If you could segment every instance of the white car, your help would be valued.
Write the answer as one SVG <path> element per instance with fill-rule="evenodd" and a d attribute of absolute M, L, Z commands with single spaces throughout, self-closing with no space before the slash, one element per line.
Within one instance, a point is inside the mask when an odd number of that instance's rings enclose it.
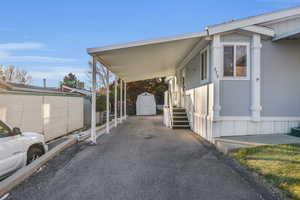
<path fill-rule="evenodd" d="M 45 142 L 44 136 L 38 133 L 30 132 L 26 132 L 22 133 L 20 129 L 16 127 L 12 128 L 7 124 L 0 120 L 0 180 L 14 172 L 18 169 L 24 166 L 29 164 L 48 151 L 48 147 Z"/>

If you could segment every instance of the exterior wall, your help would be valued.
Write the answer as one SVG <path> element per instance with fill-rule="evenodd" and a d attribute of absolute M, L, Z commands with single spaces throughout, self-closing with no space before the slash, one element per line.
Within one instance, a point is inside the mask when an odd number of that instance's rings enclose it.
<path fill-rule="evenodd" d="M 79 129 L 83 127 L 83 97 L 51 96 L 26 95 L 16 94 L 7 94 L 3 93 L 5 94 L 0 94 L 0 119 L 15 127 L 15 126 L 20 127 L 23 132 L 30 131 L 42 133 L 45 135 L 46 141 L 65 135 L 69 132 Z"/>
<path fill-rule="evenodd" d="M 209 111 L 213 110 L 213 100 L 210 104 L 207 99 L 214 99 L 212 94 L 213 88 L 213 84 L 207 85 L 201 85 L 200 80 L 200 69 L 199 59 L 196 55 L 186 66 L 185 71 L 186 88 L 185 97 L 185 105 L 191 125 L 192 130 L 209 140 L 215 137 L 223 136 L 242 135 L 271 134 L 280 134 L 289 133 L 291 128 L 300 126 L 300 52 L 300 40 L 271 42 L 270 40 L 262 40 L 261 57 L 260 78 L 256 80 L 255 74 L 252 70 L 254 50 L 260 47 L 253 48 L 252 34 L 236 33 L 232 33 L 221 36 L 221 42 L 249 42 L 250 46 L 250 58 L 249 80 L 224 80 L 220 77 L 220 94 L 221 115 L 218 120 L 213 120 L 213 114 Z M 261 80 L 260 87 L 260 98 L 262 108 L 260 120 L 254 120 L 251 111 L 253 101 L 251 95 L 253 92 L 253 81 Z M 210 65 L 210 71 L 209 75 L 210 81 L 212 73 L 215 73 L 213 63 L 209 61 Z M 210 48 L 210 61 L 213 55 L 212 48 Z"/>
<path fill-rule="evenodd" d="M 273 117 L 300 117 L 300 47 L 300 40 L 296 40 L 290 41 L 285 40 L 276 42 L 267 41 L 263 41 L 261 63 L 261 94 L 262 112 L 262 116 Z"/>
<path fill-rule="evenodd" d="M 221 107 L 220 116 L 250 116 L 251 98 L 251 82 L 250 84 L 251 76 L 251 72 L 250 74 L 250 80 L 220 80 L 220 103 Z M 251 36 L 245 35 L 238 33 L 234 33 L 221 36 L 221 42 L 246 42 L 251 43 Z M 250 65 L 250 71 L 251 71 L 251 63 Z M 251 54 L 250 57 L 251 60 Z"/>
<path fill-rule="evenodd" d="M 251 96 L 250 97 L 251 94 L 250 89 L 251 91 L 250 81 L 240 80 L 223 80 L 220 84 L 220 94 L 221 108 L 220 115 L 223 116 L 250 116 Z"/>
<path fill-rule="evenodd" d="M 195 57 L 191 59 L 189 63 L 186 65 L 185 72 L 186 77 L 185 81 L 186 85 L 186 90 L 188 90 L 200 86 L 200 53 L 198 53 Z"/>
<path fill-rule="evenodd" d="M 270 40 L 262 40 L 261 59 L 261 89 L 260 91 L 262 108 L 260 121 L 253 121 L 250 115 L 251 101 L 251 81 L 252 73 L 249 81 L 229 81 L 225 80 L 221 81 L 221 89 L 220 93 L 221 103 L 221 119 L 213 123 L 213 131 L 215 137 L 223 136 L 244 135 L 271 134 L 282 134 L 289 133 L 292 127 L 296 127 L 300 125 L 300 87 L 298 87 L 300 84 L 300 40 L 271 42 Z M 236 37 L 238 43 L 242 37 L 232 35 L 222 39 L 222 41 L 230 42 L 234 42 Z"/>

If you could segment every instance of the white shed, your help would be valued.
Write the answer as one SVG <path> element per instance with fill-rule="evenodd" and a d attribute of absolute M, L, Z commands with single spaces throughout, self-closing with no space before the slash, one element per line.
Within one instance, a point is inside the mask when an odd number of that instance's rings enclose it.
<path fill-rule="evenodd" d="M 155 100 L 154 95 L 147 92 L 141 93 L 143 94 L 138 95 L 136 103 L 136 115 L 156 115 L 156 104 Z"/>

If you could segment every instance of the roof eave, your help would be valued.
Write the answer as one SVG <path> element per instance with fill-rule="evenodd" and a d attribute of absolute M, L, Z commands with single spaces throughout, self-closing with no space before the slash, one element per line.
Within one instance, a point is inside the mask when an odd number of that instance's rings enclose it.
<path fill-rule="evenodd" d="M 100 54 L 103 52 L 120 49 L 123 49 L 133 47 L 143 46 L 147 45 L 156 44 L 181 40 L 195 38 L 199 37 L 203 37 L 207 35 L 205 31 L 201 32 L 177 35 L 168 37 L 156 38 L 157 39 L 144 40 L 126 43 L 122 44 L 105 46 L 93 48 L 89 48 L 87 49 L 87 53 L 92 56 L 96 54 Z"/>
<path fill-rule="evenodd" d="M 275 35 L 275 38 L 274 36 L 273 41 L 276 41 L 288 38 L 292 36 L 300 33 L 300 28 L 289 32 L 277 35 Z"/>
<path fill-rule="evenodd" d="M 209 26 L 207 29 L 210 35 L 212 35 L 237 29 L 250 26 L 268 22 L 284 18 L 293 16 L 298 15 L 300 14 L 300 6 L 297 6 L 297 7 L 281 10 L 269 13 L 251 17 L 246 18 L 226 23 L 217 25 Z"/>

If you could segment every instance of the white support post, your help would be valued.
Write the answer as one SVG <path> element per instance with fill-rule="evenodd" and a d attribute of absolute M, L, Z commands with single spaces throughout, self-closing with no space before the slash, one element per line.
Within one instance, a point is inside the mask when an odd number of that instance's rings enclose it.
<path fill-rule="evenodd" d="M 118 121 L 117 108 L 117 90 L 118 92 L 117 87 L 117 81 L 118 81 L 117 77 L 115 77 L 115 81 L 114 85 L 115 89 L 114 100 L 114 116 L 115 114 L 114 120 L 114 124 L 116 128 L 117 126 L 117 122 L 118 124 L 117 119 Z"/>
<path fill-rule="evenodd" d="M 92 62 L 93 65 L 92 70 L 92 98 L 91 115 L 91 141 L 96 144 L 96 62 L 97 62 L 94 56 Z"/>
<path fill-rule="evenodd" d="M 109 133 L 110 131 L 110 110 L 109 95 L 109 71 L 107 68 L 107 74 L 106 81 L 107 85 L 106 94 L 106 111 L 107 109 L 106 118 L 106 133 Z"/>
<path fill-rule="evenodd" d="M 221 35 L 215 35 L 213 36 L 212 51 L 212 82 L 214 85 L 214 95 L 213 93 L 214 100 L 214 104 L 212 108 L 210 108 L 211 112 L 213 112 L 213 119 L 214 121 L 218 121 L 220 118 L 220 112 L 221 108 L 220 103 L 220 88 L 221 64 L 221 60 L 222 54 L 221 56 L 222 50 L 220 36 Z"/>
<path fill-rule="evenodd" d="M 122 123 L 123 111 L 123 104 L 122 106 L 123 102 L 123 92 L 122 91 L 123 87 L 123 83 L 121 78 L 120 80 L 120 120 Z"/>
<path fill-rule="evenodd" d="M 127 98 L 126 100 L 127 94 L 127 84 L 125 80 L 124 83 L 124 119 L 128 118 L 127 117 Z"/>
<path fill-rule="evenodd" d="M 252 53 L 251 80 L 251 108 L 252 120 L 255 121 L 260 121 L 261 113 L 260 113 L 262 108 L 261 107 L 260 92 L 261 88 L 260 83 L 261 61 L 261 46 L 262 48 L 261 40 L 261 36 L 258 34 L 253 34 L 252 39 Z"/>

